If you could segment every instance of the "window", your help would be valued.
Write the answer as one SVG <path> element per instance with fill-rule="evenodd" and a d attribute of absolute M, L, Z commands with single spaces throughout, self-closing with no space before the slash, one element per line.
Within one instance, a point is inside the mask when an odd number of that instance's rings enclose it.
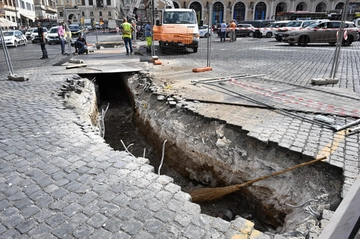
<path fill-rule="evenodd" d="M 111 6 L 111 0 L 106 0 L 108 6 Z"/>
<path fill-rule="evenodd" d="M 93 11 L 90 11 L 90 16 L 94 16 L 94 15 Z"/>
<path fill-rule="evenodd" d="M 82 11 L 81 14 L 82 17 L 86 16 L 85 15 L 84 11 Z"/>
<path fill-rule="evenodd" d="M 93 6 L 93 0 L 89 0 L 89 5 L 92 6 Z"/>
<path fill-rule="evenodd" d="M 102 16 L 102 11 L 99 11 L 99 16 Z"/>
<path fill-rule="evenodd" d="M 63 17 L 63 12 L 59 12 L 59 16 L 62 17 Z"/>
<path fill-rule="evenodd" d="M 108 16 L 111 16 L 111 11 L 108 11 Z"/>

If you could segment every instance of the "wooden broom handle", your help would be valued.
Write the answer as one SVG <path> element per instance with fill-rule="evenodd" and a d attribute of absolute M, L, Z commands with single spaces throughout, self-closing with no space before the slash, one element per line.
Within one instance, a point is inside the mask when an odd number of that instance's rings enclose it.
<path fill-rule="evenodd" d="M 270 177 L 276 176 L 295 169 L 300 167 L 308 165 L 322 160 L 326 159 L 326 156 L 323 156 L 323 157 L 299 164 L 281 171 L 273 173 L 273 174 L 268 175 L 257 178 L 250 181 L 244 182 L 246 183 L 239 184 L 237 188 L 241 188 L 242 187 L 256 182 Z"/>

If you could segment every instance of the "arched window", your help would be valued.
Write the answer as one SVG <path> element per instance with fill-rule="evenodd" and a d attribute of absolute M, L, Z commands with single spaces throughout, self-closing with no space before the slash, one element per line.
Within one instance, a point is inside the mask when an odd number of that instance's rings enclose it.
<path fill-rule="evenodd" d="M 180 8 L 178 4 L 179 3 L 173 2 L 175 8 Z"/>
<path fill-rule="evenodd" d="M 264 20 L 266 17 L 266 4 L 263 2 L 259 2 L 261 3 L 256 4 L 255 9 L 254 20 Z"/>
<path fill-rule="evenodd" d="M 326 12 L 326 4 L 324 2 L 320 2 L 316 7 L 315 12 Z"/>
<path fill-rule="evenodd" d="M 278 5 L 277 3 L 275 15 L 277 16 L 279 12 L 286 12 L 287 10 L 287 4 L 284 2 L 280 2 Z"/>
<path fill-rule="evenodd" d="M 213 18 L 212 16 L 213 21 L 213 25 L 219 23 L 221 23 L 224 19 L 225 21 L 224 16 L 224 5 L 220 2 L 216 2 L 215 4 L 214 2 L 213 9 L 213 14 L 212 12 Z"/>
<path fill-rule="evenodd" d="M 304 2 L 300 2 L 296 7 L 296 11 L 307 11 L 307 4 Z"/>
<path fill-rule="evenodd" d="M 341 2 L 339 3 L 335 6 L 335 9 L 343 9 L 344 7 L 344 3 Z"/>
<path fill-rule="evenodd" d="M 199 24 L 201 19 L 202 21 L 202 14 L 201 16 L 202 11 L 202 7 L 201 7 L 200 3 L 196 2 L 192 2 L 194 3 L 191 3 L 189 7 L 190 9 L 194 9 L 195 10 L 198 22 Z"/>
<path fill-rule="evenodd" d="M 246 7 L 244 3 L 243 2 L 239 2 L 235 4 L 234 8 L 233 19 L 234 19 L 238 22 L 246 20 L 245 19 L 245 13 Z"/>

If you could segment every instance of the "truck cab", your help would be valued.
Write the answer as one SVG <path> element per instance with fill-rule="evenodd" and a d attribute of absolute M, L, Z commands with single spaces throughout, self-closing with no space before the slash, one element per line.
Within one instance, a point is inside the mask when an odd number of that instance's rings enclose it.
<path fill-rule="evenodd" d="M 158 18 L 153 28 L 153 37 L 154 41 L 158 41 L 160 49 L 162 50 L 165 48 L 191 48 L 195 52 L 197 52 L 199 43 L 199 33 L 198 24 L 195 11 L 192 9 L 186 9 L 173 8 L 169 9 L 165 9 L 161 10 Z"/>

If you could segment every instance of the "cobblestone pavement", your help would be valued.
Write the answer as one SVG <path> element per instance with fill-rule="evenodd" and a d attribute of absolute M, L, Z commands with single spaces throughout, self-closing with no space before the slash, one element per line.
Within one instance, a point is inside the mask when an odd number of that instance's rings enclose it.
<path fill-rule="evenodd" d="M 101 137 L 92 130 L 88 122 L 82 121 L 74 111 L 64 107 L 63 100 L 57 93 L 66 80 L 76 76 L 72 74 L 52 75 L 53 72 L 64 71 L 64 66 L 51 66 L 59 62 L 66 61 L 69 57 L 57 56 L 44 61 L 33 60 L 33 67 L 15 67 L 15 73 L 19 76 L 29 75 L 29 80 L 22 82 L 8 80 L 6 71 L 0 73 L 0 103 L 2 107 L 0 114 L 2 124 L 0 136 L 0 222 L 0 238 L 130 238 L 230 238 L 234 235 L 256 238 L 270 238 L 255 229 L 252 222 L 239 218 L 231 222 L 201 214 L 199 205 L 190 202 L 190 195 L 181 191 L 180 187 L 172 183 L 172 179 L 166 176 L 155 174 L 147 159 L 135 158 L 124 152 L 115 151 L 108 146 Z"/>
<path fill-rule="evenodd" d="M 124 152 L 114 151 L 84 122 L 72 110 L 66 109 L 57 93 L 67 78 L 72 78 L 75 74 L 52 75 L 52 72 L 62 71 L 63 66 L 51 66 L 60 61 L 67 61 L 67 57 L 60 56 L 46 61 L 34 60 L 31 67 L 21 69 L 21 63 L 17 62 L 16 75 L 30 75 L 30 80 L 24 82 L 8 81 L 6 71 L 0 72 L 0 100 L 2 107 L 0 114 L 2 124 L 0 136 L 1 184 L 0 201 L 0 238 L 230 238 L 235 235 L 253 238 L 271 238 L 254 229 L 250 221 L 239 218 L 231 222 L 201 214 L 199 206 L 190 202 L 190 196 L 185 193 L 166 176 L 158 176 L 145 158 L 134 158 Z M 359 173 L 359 134 L 346 135 L 344 131 L 334 133 L 334 129 L 321 127 L 312 121 L 308 123 L 305 119 L 319 114 L 333 117 L 339 126 L 352 121 L 359 117 L 358 104 L 359 82 L 357 69 L 348 66 L 358 51 L 359 42 L 351 49 L 345 49 L 342 58 L 340 80 L 339 85 L 309 88 L 310 78 L 325 77 L 330 67 L 329 49 L 316 49 L 323 60 L 320 66 L 315 59 L 294 67 L 296 59 L 290 63 L 287 48 L 272 43 L 268 48 L 256 47 L 253 51 L 270 51 L 283 47 L 282 56 L 275 62 L 284 69 L 274 69 L 272 63 L 261 61 L 252 54 L 243 49 L 236 62 L 243 67 L 234 72 L 234 65 L 213 58 L 214 71 L 196 75 L 188 69 L 204 66 L 205 49 L 200 49 L 195 58 L 188 59 L 186 55 L 162 56 L 163 66 L 148 66 L 159 82 L 169 80 L 177 90 L 185 84 L 179 78 L 188 80 L 213 79 L 239 74 L 256 75 L 265 74 L 265 76 L 255 77 L 246 85 L 236 77 L 231 77 L 233 85 L 223 85 L 236 92 L 226 100 L 233 100 L 235 93 L 244 96 L 257 96 L 255 104 L 267 103 L 282 109 L 290 111 L 300 117 L 271 113 L 266 110 L 256 110 L 246 115 L 218 112 L 217 117 L 240 126 L 249 131 L 248 136 L 267 142 L 276 142 L 282 147 L 314 157 L 324 150 L 324 154 L 332 152 L 328 162 L 343 169 L 345 177 L 344 195 Z M 301 98 L 309 100 L 306 104 L 313 107 L 304 111 L 302 106 L 293 102 Z M 300 55 L 310 54 L 317 47 L 308 47 L 298 51 Z M 205 115 L 206 102 L 194 109 L 199 113 Z M 117 57 L 121 50 L 108 52 Z M 239 39 L 236 44 L 248 44 Z M 121 55 L 120 61 L 128 59 Z M 324 104 L 324 107 L 317 107 L 318 103 Z M 262 117 L 266 117 L 266 123 L 261 121 Z M 210 88 L 207 94 L 214 94 Z M 237 99 L 237 103 L 246 101 Z M 216 46 L 220 52 L 222 47 Z M 336 93 L 334 97 L 328 96 Z"/>

